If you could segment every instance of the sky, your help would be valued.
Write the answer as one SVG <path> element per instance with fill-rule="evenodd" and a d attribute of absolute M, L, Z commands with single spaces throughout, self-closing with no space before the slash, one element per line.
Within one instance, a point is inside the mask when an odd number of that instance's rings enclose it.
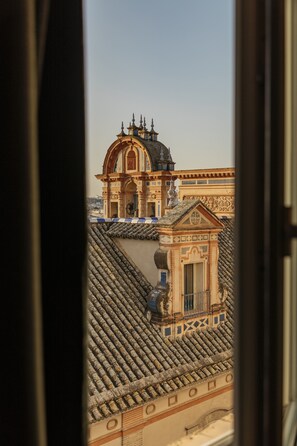
<path fill-rule="evenodd" d="M 234 14 L 233 0 L 84 0 L 85 37 L 86 133 L 87 161 L 87 196 L 101 195 L 101 186 L 94 174 L 101 173 L 105 154 L 120 131 L 121 121 L 127 128 L 134 112 L 137 126 L 140 114 L 146 117 L 147 126 L 149 130 L 152 117 L 160 139 L 170 150 L 177 169 L 234 167 L 233 139 L 234 79 Z"/>

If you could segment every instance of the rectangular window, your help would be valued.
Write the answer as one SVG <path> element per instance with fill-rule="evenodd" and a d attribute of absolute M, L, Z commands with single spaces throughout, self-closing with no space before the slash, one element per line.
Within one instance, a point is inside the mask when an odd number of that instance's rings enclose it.
<path fill-rule="evenodd" d="M 230 184 L 235 183 L 235 179 L 217 179 L 213 180 L 208 180 L 208 184 Z"/>
<path fill-rule="evenodd" d="M 111 202 L 111 217 L 113 218 L 117 218 L 118 216 L 118 203 L 116 202 Z"/>
<path fill-rule="evenodd" d="M 183 180 L 182 183 L 184 185 L 192 185 L 196 184 L 196 181 L 194 180 Z"/>
<path fill-rule="evenodd" d="M 155 217 L 155 203 L 153 202 L 148 202 L 147 205 L 147 215 L 150 217 Z"/>
<path fill-rule="evenodd" d="M 185 312 L 189 311 L 194 309 L 194 290 L 193 269 L 193 264 L 188 264 L 184 266 L 184 308 Z"/>

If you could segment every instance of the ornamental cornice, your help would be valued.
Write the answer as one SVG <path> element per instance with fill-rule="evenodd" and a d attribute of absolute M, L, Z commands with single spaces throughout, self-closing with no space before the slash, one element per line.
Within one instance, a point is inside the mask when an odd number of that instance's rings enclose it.
<path fill-rule="evenodd" d="M 196 242 L 207 242 L 211 240 L 211 241 L 218 240 L 218 234 L 207 234 L 203 234 L 181 235 L 165 235 L 160 234 L 159 238 L 160 244 L 180 244 Z"/>
<path fill-rule="evenodd" d="M 180 179 L 185 179 L 190 178 L 194 179 L 209 178 L 231 178 L 235 177 L 235 169 L 229 168 L 225 168 L 227 169 L 215 169 L 191 170 L 179 170 L 181 171 L 176 170 L 174 173 L 175 176 Z"/>

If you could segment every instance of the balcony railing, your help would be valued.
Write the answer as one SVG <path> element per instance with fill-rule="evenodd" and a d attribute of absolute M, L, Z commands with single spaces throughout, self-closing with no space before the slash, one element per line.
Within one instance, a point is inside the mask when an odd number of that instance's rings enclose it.
<path fill-rule="evenodd" d="M 210 309 L 210 292 L 211 291 L 207 290 L 205 291 L 201 291 L 184 295 L 184 312 L 188 314 L 186 315 L 193 314 L 205 314 L 209 313 Z"/>

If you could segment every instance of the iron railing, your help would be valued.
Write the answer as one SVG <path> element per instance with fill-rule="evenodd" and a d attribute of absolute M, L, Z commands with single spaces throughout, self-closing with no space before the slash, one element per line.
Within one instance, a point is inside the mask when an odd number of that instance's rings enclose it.
<path fill-rule="evenodd" d="M 190 314 L 202 314 L 209 313 L 210 309 L 210 292 L 211 291 L 207 290 L 205 291 L 201 291 L 193 293 L 185 294 L 184 297 L 184 309 L 185 313 Z"/>

